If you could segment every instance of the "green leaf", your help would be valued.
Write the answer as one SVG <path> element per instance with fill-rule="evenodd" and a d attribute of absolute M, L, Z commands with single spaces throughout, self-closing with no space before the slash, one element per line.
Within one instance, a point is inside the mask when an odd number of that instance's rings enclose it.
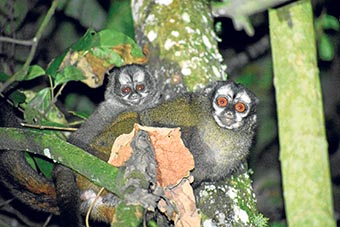
<path fill-rule="evenodd" d="M 122 45 L 123 44 L 130 44 L 132 48 L 131 49 L 131 54 L 136 57 L 143 57 L 144 55 L 140 47 L 136 44 L 134 40 L 122 33 L 116 31 L 116 30 L 107 29 L 99 32 L 98 32 L 96 36 L 98 36 L 100 41 L 100 47 L 108 48 Z"/>
<path fill-rule="evenodd" d="M 24 116 L 25 120 L 29 123 L 34 123 L 39 124 L 44 121 L 48 121 L 62 124 L 66 124 L 66 120 L 63 113 L 58 109 L 52 101 L 52 96 L 51 89 L 49 88 L 44 88 L 35 95 L 27 104 L 25 109 Z"/>
<path fill-rule="evenodd" d="M 45 70 L 41 67 L 38 65 L 33 65 L 31 66 L 30 66 L 28 70 L 28 74 L 22 79 L 25 80 L 31 80 L 40 76 L 46 75 L 45 74 Z"/>
<path fill-rule="evenodd" d="M 59 56 L 55 59 L 52 62 L 49 66 L 46 71 L 46 74 L 50 75 L 52 78 L 56 78 L 55 77 L 58 71 L 60 66 L 69 50 L 65 50 L 63 54 Z"/>
<path fill-rule="evenodd" d="M 106 67 L 105 63 L 106 64 L 112 64 L 119 67 L 120 66 L 124 63 L 124 61 L 121 57 L 120 55 L 119 55 L 111 49 L 109 48 L 91 48 L 93 49 L 89 52 L 92 54 L 96 57 L 101 58 L 99 59 L 103 59 L 107 60 L 104 63 L 104 67 Z"/>
<path fill-rule="evenodd" d="M 322 34 L 320 37 L 318 45 L 319 49 L 319 55 L 321 59 L 321 60 L 326 61 L 331 61 L 334 57 L 334 47 L 329 38 L 326 34 Z"/>
<path fill-rule="evenodd" d="M 26 96 L 21 92 L 17 90 L 15 91 L 9 95 L 9 99 L 13 102 L 14 106 L 18 107 L 16 106 L 18 106 L 26 101 Z"/>
<path fill-rule="evenodd" d="M 37 171 L 37 167 L 35 162 L 32 156 L 29 152 L 24 152 L 24 154 L 25 158 L 28 163 L 32 168 L 33 169 L 36 171 Z"/>
<path fill-rule="evenodd" d="M 321 17 L 321 21 L 322 27 L 324 30 L 329 29 L 337 31 L 339 31 L 339 22 L 337 18 L 333 16 L 326 14 L 325 14 Z"/>
<path fill-rule="evenodd" d="M 49 160 L 42 156 L 38 156 L 30 153 L 29 152 L 25 152 L 25 158 L 29 165 L 36 171 L 39 171 L 44 174 L 43 175 L 49 179 L 52 179 L 52 172 L 53 166 L 54 164 Z"/>
<path fill-rule="evenodd" d="M 62 71 L 62 72 L 56 74 L 55 81 L 55 86 L 71 81 L 78 81 L 86 78 L 84 76 L 83 74 L 79 69 L 74 66 L 70 65 L 67 65 Z"/>
<path fill-rule="evenodd" d="M 43 175 L 49 179 L 52 179 L 52 172 L 54 164 L 49 160 L 45 159 L 47 158 L 39 157 L 34 157 L 35 162 L 39 169 L 43 174 Z"/>
<path fill-rule="evenodd" d="M 94 38 L 97 33 L 92 29 L 88 29 L 84 36 L 80 39 L 74 44 L 70 48 L 76 51 L 81 51 L 88 50 L 92 47 L 94 46 L 98 46 L 99 44 L 99 40 L 94 39 Z"/>
<path fill-rule="evenodd" d="M 0 82 L 3 82 L 9 79 L 11 77 L 9 75 L 3 72 L 0 72 Z"/>
<path fill-rule="evenodd" d="M 42 119 L 41 118 L 45 113 L 45 111 L 51 102 L 51 92 L 50 88 L 44 88 L 37 93 L 34 98 L 31 99 L 27 104 L 27 105 L 25 109 L 24 116 L 25 120 L 30 123 L 38 122 Z"/>

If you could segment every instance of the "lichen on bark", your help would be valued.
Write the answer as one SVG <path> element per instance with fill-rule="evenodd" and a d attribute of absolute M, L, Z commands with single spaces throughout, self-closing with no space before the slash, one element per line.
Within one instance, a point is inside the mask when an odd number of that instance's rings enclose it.
<path fill-rule="evenodd" d="M 134 0 L 132 4 L 133 15 L 137 37 L 137 41 L 141 44 L 147 43 L 151 51 L 151 62 L 150 67 L 153 71 L 165 73 L 162 76 L 166 85 L 172 89 L 175 87 L 184 87 L 189 91 L 197 90 L 211 81 L 226 78 L 224 73 L 225 67 L 221 64 L 222 58 L 217 48 L 217 37 L 213 29 L 213 23 L 209 8 L 208 1 L 172 0 L 164 1 Z"/>
<path fill-rule="evenodd" d="M 218 39 L 213 29 L 213 23 L 208 0 L 186 0 L 182 1 L 178 0 L 132 0 L 132 8 L 137 42 L 142 46 L 147 43 L 151 53 L 151 57 L 148 65 L 151 71 L 156 74 L 163 84 L 163 93 L 168 98 L 187 91 L 195 91 L 205 86 L 210 82 L 227 78 L 224 72 L 226 67 L 221 64 L 222 58 L 218 51 L 217 41 Z M 219 184 L 208 183 L 195 190 L 195 194 L 198 201 L 197 205 L 202 213 L 202 225 L 207 226 L 266 226 L 266 219 L 257 211 L 255 198 L 248 171 L 245 171 L 241 174 L 235 174 Z"/>

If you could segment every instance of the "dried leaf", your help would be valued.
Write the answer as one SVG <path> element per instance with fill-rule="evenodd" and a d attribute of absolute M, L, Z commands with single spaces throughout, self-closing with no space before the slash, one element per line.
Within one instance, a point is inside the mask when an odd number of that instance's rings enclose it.
<path fill-rule="evenodd" d="M 130 144 L 135 134 L 140 130 L 147 131 L 154 149 L 157 165 L 157 182 L 162 187 L 173 186 L 179 183 L 182 178 L 189 176 L 189 172 L 194 168 L 194 160 L 192 155 L 188 149 L 184 145 L 181 136 L 180 128 L 164 128 L 148 127 L 135 124 L 133 131 L 129 134 L 123 135 L 117 138 L 112 148 L 111 155 L 108 162 L 115 166 L 122 166 L 130 158 L 132 151 Z"/>
<path fill-rule="evenodd" d="M 85 35 L 60 56 L 55 59 L 49 66 L 46 73 L 53 77 L 65 67 L 71 65 L 77 67 L 83 74 L 86 79 L 80 80 L 90 87 L 95 88 L 101 86 L 103 83 L 105 73 L 112 68 L 116 66 L 118 67 L 130 64 L 146 64 L 149 59 L 149 52 L 146 46 L 142 50 L 135 42 L 134 40 L 122 33 L 116 31 L 114 30 L 106 29 L 97 33 L 93 30 L 88 30 Z"/>
<path fill-rule="evenodd" d="M 134 128 L 131 133 L 121 135 L 115 140 L 110 157 L 108 162 L 115 166 L 124 166 L 125 162 L 131 157 L 133 151 L 130 144 L 136 134 L 140 130 L 146 131 L 148 134 L 155 153 L 155 157 L 157 164 L 157 184 L 164 189 L 166 200 L 160 200 L 157 207 L 167 216 L 169 220 L 173 220 L 176 227 L 192 226 L 193 227 L 200 227 L 200 216 L 197 211 L 194 194 L 188 176 L 190 176 L 189 171 L 194 168 L 194 162 L 192 154 L 189 151 L 184 145 L 181 136 L 180 128 L 165 128 L 147 127 L 135 124 Z"/>
<path fill-rule="evenodd" d="M 158 204 L 159 210 L 167 215 L 169 219 L 174 221 L 176 227 L 199 227 L 201 218 L 197 210 L 193 190 L 188 179 L 183 179 L 179 184 L 172 188 L 165 188 L 165 194 L 166 198 L 171 201 L 172 204 L 174 204 L 177 210 L 169 214 L 168 211 L 171 210 L 165 200 L 160 200 Z"/>
<path fill-rule="evenodd" d="M 93 72 L 92 66 L 91 65 L 81 51 L 78 52 L 70 50 L 66 55 L 60 66 L 60 71 L 64 68 L 69 65 L 73 65 L 77 67 L 83 74 L 85 78 L 81 81 L 86 84 L 90 87 L 95 88 L 101 86 L 103 82 L 104 78 L 104 73 L 99 76 Z"/>

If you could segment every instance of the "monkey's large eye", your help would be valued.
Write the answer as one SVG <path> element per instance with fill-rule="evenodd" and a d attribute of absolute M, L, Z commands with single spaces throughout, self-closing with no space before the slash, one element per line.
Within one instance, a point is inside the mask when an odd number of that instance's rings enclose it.
<path fill-rule="evenodd" d="M 122 88 L 121 89 L 122 93 L 127 94 L 131 92 L 131 88 L 129 87 L 124 87 Z"/>
<path fill-rule="evenodd" d="M 218 106 L 223 107 L 227 106 L 228 102 L 228 99 L 225 97 L 219 97 L 218 99 L 217 97 L 216 103 Z"/>
<path fill-rule="evenodd" d="M 241 102 L 237 102 L 235 105 L 235 110 L 240 113 L 243 113 L 246 109 L 246 105 L 245 104 Z"/>
<path fill-rule="evenodd" d="M 137 91 L 141 91 L 145 90 L 145 85 L 143 84 L 138 84 L 137 86 L 136 84 L 136 89 Z"/>

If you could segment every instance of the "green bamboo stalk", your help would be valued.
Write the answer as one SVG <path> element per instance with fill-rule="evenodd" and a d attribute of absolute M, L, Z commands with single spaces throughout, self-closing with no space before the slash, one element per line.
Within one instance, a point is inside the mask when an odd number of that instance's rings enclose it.
<path fill-rule="evenodd" d="M 313 14 L 310 0 L 302 0 L 269 12 L 270 31 L 274 68 L 274 81 L 276 92 L 280 146 L 280 156 L 282 171 L 284 195 L 287 220 L 290 227 L 314 227 L 326 226 L 330 227 L 335 226 L 333 214 L 333 206 L 331 194 L 330 173 L 322 103 L 321 91 L 317 65 L 315 41 L 313 23 Z"/>

